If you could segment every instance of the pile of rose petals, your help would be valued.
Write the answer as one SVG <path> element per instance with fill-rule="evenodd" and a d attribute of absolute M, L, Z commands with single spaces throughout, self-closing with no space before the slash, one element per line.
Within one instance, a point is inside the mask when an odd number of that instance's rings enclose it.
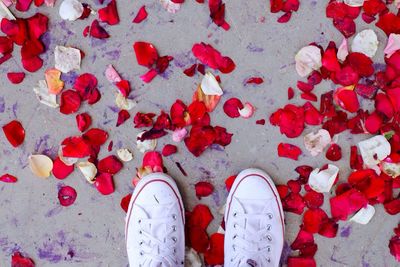
<path fill-rule="evenodd" d="M 270 9 L 271 13 L 285 12 L 284 13 L 281 17 L 279 17 L 277 21 L 280 23 L 285 23 L 289 21 L 293 12 L 295 12 L 299 9 L 300 1 L 298 0 L 270 0 Z"/>

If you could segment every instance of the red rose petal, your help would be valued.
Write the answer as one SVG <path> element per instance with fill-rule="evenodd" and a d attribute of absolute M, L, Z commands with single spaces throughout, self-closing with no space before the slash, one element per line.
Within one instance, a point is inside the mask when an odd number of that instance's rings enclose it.
<path fill-rule="evenodd" d="M 149 68 L 155 63 L 159 56 L 157 51 L 155 47 L 151 43 L 143 42 L 135 42 L 133 46 L 138 64 L 144 66 L 149 67 Z"/>
<path fill-rule="evenodd" d="M 38 70 L 42 67 L 43 63 L 43 61 L 40 57 L 36 56 L 34 56 L 30 58 L 22 58 L 21 61 L 24 68 L 26 70 L 30 72 L 34 72 Z"/>
<path fill-rule="evenodd" d="M 311 103 L 307 101 L 303 106 L 304 108 L 304 115 L 305 123 L 309 125 L 320 125 L 322 122 L 324 117 Z"/>
<path fill-rule="evenodd" d="M 321 207 L 324 201 L 324 195 L 321 193 L 316 192 L 312 190 L 311 190 L 305 194 L 303 199 L 307 207 L 311 209 L 315 209 Z"/>
<path fill-rule="evenodd" d="M 74 83 L 73 87 L 79 94 L 83 101 L 84 100 L 88 100 L 94 97 L 93 95 L 98 94 L 94 91 L 96 91 L 97 83 L 97 78 L 92 74 L 88 73 L 84 73 L 77 77 Z"/>
<path fill-rule="evenodd" d="M 330 145 L 326 152 L 326 158 L 329 160 L 333 161 L 337 161 L 341 159 L 342 157 L 342 151 L 340 146 L 334 143 Z"/>
<path fill-rule="evenodd" d="M 292 87 L 289 87 L 288 90 L 288 100 L 291 100 L 294 96 L 294 91 Z"/>
<path fill-rule="evenodd" d="M 191 227 L 198 227 L 205 230 L 213 219 L 214 218 L 211 212 L 208 207 L 208 206 L 201 204 L 197 204 L 194 208 L 190 215 L 188 222 L 188 226 Z"/>
<path fill-rule="evenodd" d="M 288 265 L 288 267 L 315 267 L 317 266 L 316 262 L 313 258 L 305 257 L 288 257 L 287 263 Z"/>
<path fill-rule="evenodd" d="M 357 211 L 365 206 L 368 202 L 366 197 L 360 192 L 355 189 L 351 189 L 347 191 L 330 199 L 331 213 L 333 218 L 341 220 L 346 220 L 349 215 Z"/>
<path fill-rule="evenodd" d="M 70 175 L 74 170 L 74 165 L 68 166 L 63 161 L 62 162 L 58 156 L 53 162 L 53 167 L 52 172 L 55 178 L 56 177 L 58 179 L 64 179 Z"/>
<path fill-rule="evenodd" d="M 96 176 L 96 178 L 94 184 L 97 189 L 101 194 L 106 195 L 112 194 L 115 191 L 113 177 L 111 174 L 107 173 L 101 173 Z"/>
<path fill-rule="evenodd" d="M 119 18 L 117 8 L 117 4 L 115 0 L 111 0 L 107 6 L 99 10 L 98 11 L 99 19 L 103 22 L 105 22 L 109 24 L 110 25 L 114 25 L 119 23 Z M 92 26 L 93 28 L 93 23 Z"/>
<path fill-rule="evenodd" d="M 35 264 L 32 259 L 28 257 L 24 257 L 20 252 L 17 251 L 13 253 L 11 259 L 11 267 L 35 267 Z"/>
<path fill-rule="evenodd" d="M 110 36 L 106 30 L 101 26 L 97 20 L 94 20 L 91 25 L 90 27 L 89 34 L 90 36 L 95 38 L 102 39 L 109 38 Z"/>
<path fill-rule="evenodd" d="M 13 120 L 2 127 L 4 133 L 6 137 L 9 142 L 13 147 L 17 147 L 23 143 L 25 138 L 25 131 L 22 125 L 19 121 Z"/>
<path fill-rule="evenodd" d="M 133 194 L 129 194 L 127 195 L 121 199 L 120 205 L 122 209 L 126 212 L 128 211 L 129 205 L 132 195 Z"/>
<path fill-rule="evenodd" d="M 48 29 L 48 21 L 49 21 L 48 17 L 40 13 L 37 13 L 31 17 L 27 19 L 29 33 L 29 37 L 32 39 L 39 39 Z"/>
<path fill-rule="evenodd" d="M 136 16 L 133 20 L 132 22 L 135 23 L 140 23 L 147 18 L 148 15 L 144 4 L 139 10 Z"/>
<path fill-rule="evenodd" d="M 190 132 L 190 135 L 184 139 L 185 144 L 188 149 L 193 155 L 197 157 L 201 155 L 211 144 L 213 144 L 216 138 L 216 133 L 212 126 L 193 126 Z"/>
<path fill-rule="evenodd" d="M 224 29 L 224 30 L 228 30 L 230 29 L 230 25 L 225 21 L 225 4 L 221 1 L 223 0 L 209 0 L 210 17 L 216 25 Z"/>
<path fill-rule="evenodd" d="M 389 214 L 391 215 L 395 215 L 400 213 L 400 198 L 398 198 L 384 204 L 385 211 Z"/>
<path fill-rule="evenodd" d="M 321 225 L 318 233 L 323 236 L 328 238 L 332 238 L 336 237 L 338 229 L 338 225 L 334 220 L 330 219 L 326 220 L 325 221 L 322 225 Z"/>
<path fill-rule="evenodd" d="M 192 52 L 197 59 L 204 64 L 209 66 L 209 67 L 214 69 L 218 69 L 223 73 L 228 73 L 232 72 L 235 68 L 235 64 L 232 60 L 232 59 L 228 57 L 222 56 L 220 52 L 213 48 L 211 45 L 203 43 L 197 43 L 199 44 L 194 44 L 192 48 Z"/>
<path fill-rule="evenodd" d="M 195 184 L 195 187 L 196 195 L 199 199 L 202 197 L 206 197 L 212 194 L 214 190 L 214 188 L 212 184 L 211 183 L 202 181 Z"/>
<path fill-rule="evenodd" d="M 61 206 L 68 206 L 72 205 L 75 201 L 77 197 L 77 193 L 74 188 L 73 188 L 69 186 L 63 186 L 59 189 L 58 194 L 58 198 Z"/>
<path fill-rule="evenodd" d="M 224 263 L 224 234 L 219 233 L 215 233 L 210 236 L 209 248 L 204 254 L 204 259 L 206 263 L 206 264 L 213 265 L 220 265 Z"/>
<path fill-rule="evenodd" d="M 239 109 L 240 110 L 244 108 L 244 107 L 241 101 L 237 98 L 230 98 L 224 103 L 223 108 L 225 114 L 232 118 L 235 118 L 240 117 Z"/>
<path fill-rule="evenodd" d="M 177 151 L 177 147 L 175 145 L 167 144 L 163 147 L 162 154 L 165 158 L 166 157 L 176 153 Z"/>
<path fill-rule="evenodd" d="M 197 64 L 193 64 L 193 65 L 183 71 L 186 76 L 190 77 L 194 76 L 196 70 Z"/>
<path fill-rule="evenodd" d="M 160 153 L 155 151 L 149 151 L 151 152 L 146 152 L 146 153 L 143 158 L 142 167 L 150 167 L 153 169 L 160 169 L 162 170 L 164 166 L 163 167 L 163 162 L 162 157 Z"/>
<path fill-rule="evenodd" d="M 303 218 L 303 222 L 302 229 L 308 232 L 313 233 L 317 233 L 320 229 L 323 222 L 324 221 L 329 217 L 327 215 L 322 209 L 318 208 L 316 209 L 310 209 L 305 212 Z"/>
<path fill-rule="evenodd" d="M 283 199 L 282 200 L 283 211 L 291 212 L 297 214 L 302 214 L 304 209 L 305 205 L 304 201 L 301 195 L 297 193 L 292 193 L 289 193 L 287 197 Z"/>
<path fill-rule="evenodd" d="M 338 88 L 334 98 L 337 104 L 345 110 L 351 112 L 356 112 L 359 108 L 359 103 L 356 92 L 353 90 L 349 90 L 345 88 Z"/>
<path fill-rule="evenodd" d="M 83 158 L 89 156 L 91 151 L 90 150 L 89 144 L 81 137 L 79 136 L 75 136 L 77 137 L 69 137 L 63 140 L 62 144 L 61 142 L 62 148 L 62 153 L 64 157 Z"/>
<path fill-rule="evenodd" d="M 77 92 L 73 90 L 66 90 L 61 93 L 60 104 L 60 112 L 67 115 L 70 114 L 74 113 L 78 111 L 81 105 L 81 98 Z"/>
<path fill-rule="evenodd" d="M 398 262 L 400 262 L 400 236 L 398 235 L 392 237 L 389 242 L 389 247 L 391 255 L 393 255 Z"/>
<path fill-rule="evenodd" d="M 149 127 L 153 125 L 153 118 L 157 115 L 153 113 L 145 113 L 137 112 L 135 116 L 133 121 L 135 126 L 135 128 Z"/>
<path fill-rule="evenodd" d="M 131 87 L 130 86 L 129 81 L 125 80 L 122 80 L 118 82 L 117 81 L 116 85 L 121 93 L 124 97 L 128 97 L 131 91 Z"/>
<path fill-rule="evenodd" d="M 190 226 L 188 229 L 188 237 L 190 245 L 194 250 L 200 253 L 202 253 L 206 252 L 208 247 L 209 247 L 209 239 L 206 231 L 200 227 L 196 226 Z"/>
<path fill-rule="evenodd" d="M 298 147 L 294 145 L 286 143 L 280 143 L 278 146 L 278 156 L 280 157 L 284 157 L 289 158 L 294 160 L 298 160 L 298 158 L 302 153 L 301 149 Z"/>
<path fill-rule="evenodd" d="M 99 172 L 112 174 L 113 175 L 117 173 L 122 169 L 123 165 L 121 161 L 115 156 L 113 155 L 107 156 L 109 157 L 104 158 L 98 162 L 97 167 Z"/>
<path fill-rule="evenodd" d="M 229 192 L 236 178 L 236 175 L 233 175 L 229 177 L 225 180 L 225 185 L 228 192 Z"/>
<path fill-rule="evenodd" d="M 120 110 L 118 113 L 118 117 L 116 125 L 116 127 L 119 127 L 121 125 L 130 118 L 130 115 L 128 111 L 126 110 Z"/>
<path fill-rule="evenodd" d="M 10 174 L 6 173 L 7 174 L 4 174 L 0 176 L 0 180 L 1 182 L 10 183 L 16 183 L 18 179 L 16 179 L 18 178 Z"/>
<path fill-rule="evenodd" d="M 87 113 L 83 113 L 76 115 L 76 120 L 77 126 L 79 130 L 79 131 L 83 132 L 87 130 L 90 126 L 92 122 L 91 116 Z"/>
<path fill-rule="evenodd" d="M 11 73 L 7 73 L 7 77 L 11 83 L 15 84 L 19 84 L 20 83 L 24 80 L 25 76 L 25 73 L 21 72 L 9 72 Z"/>
<path fill-rule="evenodd" d="M 94 146 L 100 146 L 104 144 L 107 141 L 108 137 L 108 133 L 105 131 L 101 129 L 95 128 L 93 128 L 89 130 L 84 134 L 83 133 L 82 138 L 88 143 Z"/>
<path fill-rule="evenodd" d="M 28 10 L 32 2 L 32 0 L 17 0 L 16 2 L 16 6 L 15 6 L 18 11 L 24 12 Z"/>

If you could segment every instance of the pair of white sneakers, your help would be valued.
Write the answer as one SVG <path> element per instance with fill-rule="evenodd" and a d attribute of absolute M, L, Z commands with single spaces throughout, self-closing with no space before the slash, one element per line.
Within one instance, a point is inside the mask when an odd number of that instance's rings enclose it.
<path fill-rule="evenodd" d="M 257 169 L 248 169 L 241 172 L 236 178 L 228 196 L 224 218 L 225 222 L 224 255 L 224 267 L 260 267 L 279 266 L 280 257 L 282 252 L 284 237 L 284 217 L 280 198 L 272 180 L 264 171 Z M 171 177 L 163 173 L 152 173 L 142 178 L 135 188 L 130 202 L 126 220 L 125 232 L 129 262 L 131 267 L 174 267 L 185 266 L 185 216 L 183 202 L 176 184 Z"/>

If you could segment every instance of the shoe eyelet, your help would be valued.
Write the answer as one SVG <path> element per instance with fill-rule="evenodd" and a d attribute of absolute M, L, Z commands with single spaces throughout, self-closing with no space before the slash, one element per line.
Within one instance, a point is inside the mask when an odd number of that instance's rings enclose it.
<path fill-rule="evenodd" d="M 141 250 L 139 254 L 141 255 L 139 256 L 141 256 L 145 255 L 144 254 L 143 250 L 142 252 Z"/>
<path fill-rule="evenodd" d="M 144 241 L 140 241 L 139 244 L 139 246 L 142 246 L 144 243 Z"/>
<path fill-rule="evenodd" d="M 237 238 L 237 235 L 234 235 L 232 238 L 233 240 Z"/>
<path fill-rule="evenodd" d="M 141 224 L 142 222 L 142 220 L 140 218 L 138 221 L 138 224 Z"/>
<path fill-rule="evenodd" d="M 269 246 L 267 246 L 267 252 L 271 252 L 271 247 Z"/>
<path fill-rule="evenodd" d="M 172 217 L 175 221 L 177 218 L 178 217 L 174 214 L 173 213 Z"/>
<path fill-rule="evenodd" d="M 272 227 L 269 223 L 266 228 L 269 232 L 272 228 Z"/>
<path fill-rule="evenodd" d="M 236 229 L 238 225 L 237 223 L 236 223 L 232 226 Z"/>
<path fill-rule="evenodd" d="M 270 263 L 271 263 L 271 259 L 269 258 L 267 258 L 267 262 Z"/>
<path fill-rule="evenodd" d="M 180 261 L 182 262 L 179 264 L 183 265 L 184 263 L 184 261 Z"/>
<path fill-rule="evenodd" d="M 177 242 L 177 238 L 175 237 L 170 238 L 174 241 L 175 244 Z"/>
<path fill-rule="evenodd" d="M 237 212 L 234 212 L 233 215 L 233 217 L 237 217 Z"/>
<path fill-rule="evenodd" d="M 176 253 L 176 249 L 174 247 L 173 252 L 174 256 Z M 177 262 L 176 260 L 176 264 L 179 264 Z"/>
<path fill-rule="evenodd" d="M 232 245 L 233 252 L 234 251 L 236 251 L 236 249 L 235 245 Z"/>
<path fill-rule="evenodd" d="M 269 219 L 272 219 L 273 217 L 272 213 L 268 213 L 267 215 Z"/>
<path fill-rule="evenodd" d="M 176 232 L 176 228 L 177 229 L 175 225 L 173 225 L 172 228 L 173 232 Z"/>
<path fill-rule="evenodd" d="M 272 242 L 272 237 L 269 235 L 268 235 L 265 237 L 269 240 L 268 241 Z"/>
<path fill-rule="evenodd" d="M 138 234 L 139 233 L 141 236 L 143 234 L 142 230 L 139 230 Z"/>

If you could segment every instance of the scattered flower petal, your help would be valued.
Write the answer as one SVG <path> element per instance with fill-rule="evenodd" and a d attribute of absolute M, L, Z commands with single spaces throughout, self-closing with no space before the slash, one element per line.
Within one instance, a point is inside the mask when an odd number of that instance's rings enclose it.
<path fill-rule="evenodd" d="M 377 50 L 379 42 L 378 41 L 377 36 L 374 31 L 370 29 L 367 29 L 360 32 L 354 37 L 351 48 L 353 52 L 357 52 L 362 53 L 371 58 L 374 56 Z"/>
<path fill-rule="evenodd" d="M 302 77 L 304 77 L 308 75 L 314 70 L 319 70 L 322 65 L 322 63 L 321 52 L 319 48 L 313 45 L 308 46 L 301 48 L 295 57 L 296 65 L 296 70 L 298 74 Z"/>
<path fill-rule="evenodd" d="M 53 162 L 48 156 L 38 154 L 40 155 L 32 155 L 28 157 L 29 166 L 33 174 L 41 178 L 45 178 L 49 177 L 53 168 Z"/>
<path fill-rule="evenodd" d="M 331 189 L 336 180 L 339 170 L 340 169 L 336 166 L 328 163 L 328 167 L 325 169 L 321 170 L 318 168 L 314 169 L 310 174 L 308 182 L 309 186 L 315 191 L 321 193 L 326 192 L 330 192 Z"/>
<path fill-rule="evenodd" d="M 61 4 L 59 10 L 59 14 L 61 18 L 65 20 L 74 21 L 78 19 L 82 16 L 84 9 L 83 5 L 77 0 L 64 0 Z"/>
<path fill-rule="evenodd" d="M 2 127 L 3 131 L 3 132 L 5 136 L 9 142 L 13 147 L 17 147 L 21 145 L 24 141 L 25 137 L 25 130 L 22 125 L 19 121 L 13 120 Z"/>
<path fill-rule="evenodd" d="M 72 205 L 75 201 L 77 197 L 77 193 L 75 189 L 69 186 L 63 186 L 59 189 L 58 194 L 58 198 L 61 206 L 68 206 Z"/>
<path fill-rule="evenodd" d="M 87 161 L 85 162 L 81 162 L 77 163 L 77 166 L 85 178 L 89 183 L 94 183 L 95 177 L 97 173 L 97 169 L 95 165 L 92 163 Z"/>
<path fill-rule="evenodd" d="M 54 52 L 55 58 L 55 68 L 64 73 L 68 73 L 73 70 L 80 70 L 81 60 L 81 52 L 79 49 L 57 45 L 55 48 Z"/>
<path fill-rule="evenodd" d="M 117 150 L 117 155 L 120 160 L 124 162 L 128 162 L 132 160 L 133 159 L 133 155 L 131 151 L 125 148 L 122 148 Z"/>
<path fill-rule="evenodd" d="M 304 143 L 306 148 L 310 153 L 312 156 L 316 156 L 321 153 L 322 153 L 326 146 L 328 146 L 331 142 L 331 138 L 330 134 L 327 130 L 323 129 L 320 129 L 317 133 L 312 132 L 304 136 Z"/>
<path fill-rule="evenodd" d="M 350 217 L 350 221 L 353 221 L 357 223 L 365 225 L 366 224 L 371 220 L 375 213 L 375 208 L 372 206 L 368 204 L 365 208 L 361 208 L 351 219 Z"/>
<path fill-rule="evenodd" d="M 387 140 L 383 135 L 378 135 L 369 139 L 362 141 L 358 143 L 358 147 L 360 150 L 361 155 L 364 163 L 367 167 L 372 167 L 376 165 L 386 158 L 391 152 L 391 148 L 390 144 Z"/>

